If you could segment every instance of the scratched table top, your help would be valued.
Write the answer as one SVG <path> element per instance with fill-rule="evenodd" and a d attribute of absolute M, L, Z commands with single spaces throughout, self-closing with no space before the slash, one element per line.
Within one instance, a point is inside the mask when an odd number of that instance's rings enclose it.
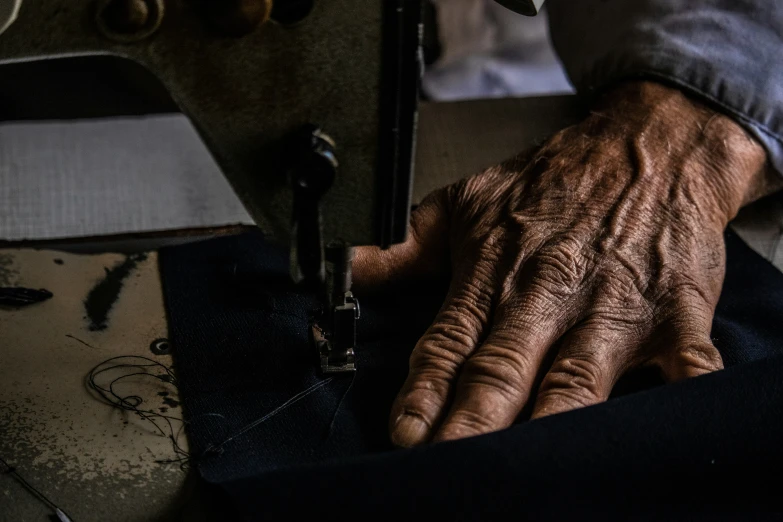
<path fill-rule="evenodd" d="M 177 463 L 161 464 L 156 461 L 177 459 L 171 441 L 134 413 L 118 410 L 99 400 L 86 385 L 86 376 L 93 367 L 114 356 L 138 355 L 171 366 L 171 355 L 157 355 L 150 350 L 152 341 L 166 337 L 166 323 L 156 253 L 79 255 L 43 250 L 0 250 L 0 287 L 44 288 L 54 295 L 44 302 L 21 308 L 0 307 L 0 457 L 16 468 L 17 472 L 72 517 L 73 521 L 147 521 L 179 518 L 178 507 L 186 493 L 186 474 Z M 23 488 L 11 475 L 0 475 L 0 521 L 46 520 L 53 511 Z M 136 394 L 145 399 L 145 406 L 174 417 L 180 415 L 176 387 L 156 379 L 128 379 L 118 389 L 119 395 Z M 181 447 L 188 447 L 184 434 L 178 438 Z"/>

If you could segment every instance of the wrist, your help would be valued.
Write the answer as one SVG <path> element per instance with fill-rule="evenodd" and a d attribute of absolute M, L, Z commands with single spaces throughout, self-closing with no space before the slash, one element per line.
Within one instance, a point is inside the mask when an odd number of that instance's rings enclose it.
<path fill-rule="evenodd" d="M 697 199 L 698 207 L 723 226 L 733 218 L 742 206 L 778 189 L 783 185 L 780 177 L 768 168 L 766 150 L 735 121 L 676 89 L 652 82 L 629 82 L 617 86 L 601 99 L 591 117 L 604 119 L 603 125 L 610 124 L 617 137 L 628 140 L 638 161 L 644 160 L 660 175 L 666 173 L 676 177 L 676 182 L 685 184 Z"/>

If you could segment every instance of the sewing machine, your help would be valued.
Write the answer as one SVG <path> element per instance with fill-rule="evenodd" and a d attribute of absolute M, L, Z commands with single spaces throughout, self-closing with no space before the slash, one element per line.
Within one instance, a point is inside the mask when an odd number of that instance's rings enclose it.
<path fill-rule="evenodd" d="M 384 248 L 405 239 L 410 207 L 419 79 L 422 66 L 420 49 L 422 0 L 71 0 L 4 0 L 0 16 L 0 64 L 87 55 L 112 55 L 136 62 L 154 74 L 191 121 L 257 225 L 270 237 L 290 245 L 292 278 L 322 288 L 327 312 L 312 330 L 324 373 L 352 371 L 358 305 L 350 292 L 352 246 L 378 245 Z M 543 0 L 501 0 L 502 4 L 525 14 L 536 14 Z"/>
<path fill-rule="evenodd" d="M 115 2 L 80 0 L 0 0 L 0 64 L 86 54 L 111 54 L 141 63 L 158 77 L 190 119 L 255 220 L 266 233 L 290 244 L 295 278 L 319 282 L 331 274 L 331 319 L 313 330 L 324 371 L 351 371 L 350 349 L 357 311 L 350 297 L 350 246 L 368 244 L 387 246 L 404 239 L 411 193 L 418 70 L 418 0 L 290 0 L 228 1 L 147 0 Z M 2 343 L 6 375 L 4 393 L 30 415 L 7 426 L 3 448 L 49 493 L 60 490 L 66 506 L 77 506 L 103 520 L 138 509 L 138 520 L 151 520 L 140 512 L 152 505 L 148 492 L 163 499 L 180 484 L 152 463 L 157 455 L 165 458 L 169 440 L 125 428 L 99 403 L 83 400 L 82 382 L 86 368 L 109 355 L 147 354 L 149 340 L 167 335 L 159 278 L 152 258 L 125 292 L 113 329 L 93 338 L 81 331 L 82 299 L 98 276 L 122 257 L 82 258 L 42 251 L 17 254 L 14 264 L 26 281 L 52 289 L 62 298 L 55 308 L 31 310 L 4 324 Z M 415 180 L 418 195 L 502 160 L 574 120 L 574 100 L 489 100 L 459 104 L 424 104 L 416 161 L 428 175 Z M 497 0 L 522 11 L 541 2 Z M 29 383 L 47 369 L 46 392 Z M 102 467 L 84 469 L 76 464 L 107 461 Z M 112 482 L 95 472 L 110 469 Z M 130 461 L 146 463 L 146 467 L 131 469 Z M 101 497 L 89 498 L 84 494 L 94 489 Z M 76 437 L 65 431 L 72 428 L 76 418 Z M 83 346 L 71 333 L 91 343 Z M 49 444 L 39 449 L 36 438 Z M 67 464 L 68 475 L 58 475 Z"/>
<path fill-rule="evenodd" d="M 316 284 L 324 281 L 326 253 L 343 265 L 335 271 L 344 274 L 332 305 L 336 324 L 349 329 L 344 335 L 337 326 L 334 338 L 340 341 L 332 348 L 331 324 L 325 326 L 323 371 L 350 370 L 354 308 L 350 295 L 350 246 L 376 244 L 385 247 L 404 239 L 408 220 L 419 71 L 420 0 L 316 2 L 312 0 L 195 1 L 131 0 L 70 1 L 24 0 L 6 15 L 6 29 L 0 40 L 0 63 L 81 55 L 111 54 L 139 63 L 156 75 L 196 128 L 255 222 L 268 236 L 291 244 L 292 277 Z"/>

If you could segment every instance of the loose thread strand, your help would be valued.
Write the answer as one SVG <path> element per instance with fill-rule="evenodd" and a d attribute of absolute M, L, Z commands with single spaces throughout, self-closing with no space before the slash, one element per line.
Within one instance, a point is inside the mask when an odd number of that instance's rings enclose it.
<path fill-rule="evenodd" d="M 15 468 L 11 466 L 0 456 L 0 464 L 2 464 L 4 469 L 0 470 L 0 474 L 7 474 L 13 477 L 26 489 L 49 508 L 57 514 L 62 513 L 68 518 L 66 519 L 73 521 L 71 517 L 67 515 L 63 509 L 59 507 L 42 492 L 36 488 L 17 472 Z"/>
<path fill-rule="evenodd" d="M 270 419 L 282 411 L 303 399 L 312 393 L 331 382 L 334 378 L 330 377 L 311 386 L 295 395 L 276 408 L 259 419 L 249 424 L 233 435 L 216 445 L 211 445 L 206 448 L 205 453 L 212 453 L 220 450 L 224 445 Z"/>
<path fill-rule="evenodd" d="M 331 433 L 333 428 L 342 405 L 353 386 L 356 377 L 356 373 L 353 373 L 349 385 L 346 389 L 338 403 L 326 432 L 325 439 L 329 437 Z"/>

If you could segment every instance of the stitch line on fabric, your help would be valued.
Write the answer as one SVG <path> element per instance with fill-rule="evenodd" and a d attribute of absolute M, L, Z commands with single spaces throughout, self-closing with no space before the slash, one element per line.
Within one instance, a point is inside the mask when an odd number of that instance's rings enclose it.
<path fill-rule="evenodd" d="M 339 401 L 333 415 L 325 434 L 324 439 L 325 441 L 331 433 L 343 403 L 351 390 L 355 381 L 356 377 L 356 373 L 353 373 L 349 385 L 346 389 Z"/>
<path fill-rule="evenodd" d="M 334 378 L 330 377 L 298 393 L 273 410 L 239 430 L 238 432 L 216 445 L 210 445 L 204 450 L 203 454 L 220 453 L 223 446 L 267 421 L 289 407 L 303 399 L 314 392 L 330 383 Z"/>

